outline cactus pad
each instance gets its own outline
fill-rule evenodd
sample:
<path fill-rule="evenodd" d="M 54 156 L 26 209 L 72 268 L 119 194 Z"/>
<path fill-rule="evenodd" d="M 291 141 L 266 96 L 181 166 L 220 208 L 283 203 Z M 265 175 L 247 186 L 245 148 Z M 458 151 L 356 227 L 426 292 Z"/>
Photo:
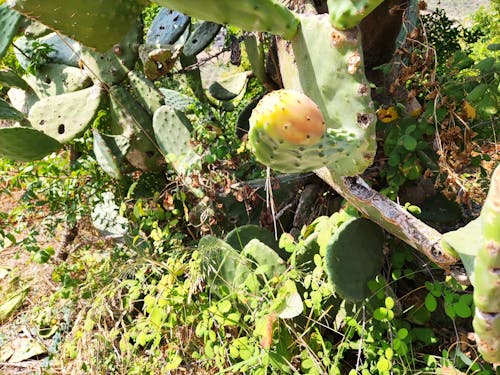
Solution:
<path fill-rule="evenodd" d="M 197 0 L 187 2 L 183 0 L 159 0 L 157 3 L 171 9 L 175 9 L 183 13 L 196 18 L 214 22 L 221 24 L 230 24 L 247 31 L 264 31 L 282 36 L 287 39 L 291 39 L 297 31 L 299 20 L 295 14 L 277 1 L 273 0 L 252 0 L 241 2 L 236 6 L 232 0 Z"/>
<path fill-rule="evenodd" d="M 184 51 L 183 51 L 186 56 L 195 56 L 208 46 L 218 33 L 221 28 L 221 25 L 213 22 L 208 21 L 204 21 L 196 25 L 194 30 L 189 36 L 184 46 Z"/>
<path fill-rule="evenodd" d="M 190 169 L 194 167 L 199 158 L 190 142 L 192 126 L 186 116 L 181 112 L 175 110 L 168 106 L 161 106 L 155 113 L 153 117 L 153 127 L 156 140 L 166 159 L 171 162 L 177 173 L 184 174 Z"/>
<path fill-rule="evenodd" d="M 479 251 L 474 265 L 474 294 L 475 313 L 473 324 L 477 339 L 478 347 L 485 360 L 492 363 L 500 363 L 500 267 L 500 166 L 497 167 L 492 176 L 488 195 L 482 209 L 480 219 L 482 223 L 483 245 Z"/>
<path fill-rule="evenodd" d="M 278 277 L 286 271 L 286 265 L 284 260 L 271 248 L 257 239 L 253 239 L 246 244 L 241 253 L 241 255 L 253 260 L 255 271 L 255 273 L 265 276 L 265 280 L 269 280 L 274 277 Z"/>
<path fill-rule="evenodd" d="M 93 148 L 94 154 L 98 163 L 105 172 L 112 177 L 117 179 L 121 178 L 120 164 L 129 147 L 129 141 L 127 137 L 119 135 L 105 135 L 100 133 L 94 128 L 93 135 Z"/>
<path fill-rule="evenodd" d="M 58 95 L 65 93 L 77 91 L 90 86 L 92 82 L 83 70 L 75 67 L 59 64 L 47 64 L 38 69 L 36 76 L 32 75 L 26 75 L 25 79 L 39 98 L 43 98 Z"/>
<path fill-rule="evenodd" d="M 0 85 L 1 85 L 5 87 L 16 87 L 25 90 L 29 90 L 30 88 L 26 81 L 24 80 L 20 77 L 13 71 L 9 69 L 4 69 L 0 70 Z"/>
<path fill-rule="evenodd" d="M 359 301 L 369 296 L 368 281 L 374 278 L 380 271 L 382 267 L 384 259 L 383 248 L 384 238 L 383 233 L 380 227 L 367 219 L 359 218 L 347 221 L 337 228 L 327 245 L 326 254 L 326 267 L 330 282 L 334 285 L 335 291 L 345 299 L 351 301 Z"/>
<path fill-rule="evenodd" d="M 35 129 L 26 127 L 10 127 L 6 128 L 0 128 L 0 157 L 3 157 L 19 161 L 30 161 L 40 159 L 49 154 L 59 149 L 63 146 L 56 140 L 41 132 Z"/>
<path fill-rule="evenodd" d="M 252 239 L 257 239 L 269 247 L 278 252 L 279 248 L 278 242 L 275 238 L 273 233 L 266 229 L 256 225 L 248 224 L 236 228 L 227 234 L 224 240 L 236 250 L 242 250 Z"/>
<path fill-rule="evenodd" d="M 190 106 L 192 106 L 195 102 L 195 100 L 189 96 L 183 94 L 171 89 L 160 88 L 159 91 L 163 94 L 165 104 L 168 105 L 174 109 L 182 112 L 186 112 Z"/>
<path fill-rule="evenodd" d="M 8 90 L 7 94 L 11 105 L 19 111 L 27 115 L 32 106 L 36 103 L 39 99 L 34 92 L 30 88 L 28 91 L 13 87 Z"/>
<path fill-rule="evenodd" d="M 163 95 L 161 93 L 152 82 L 145 78 L 142 74 L 135 71 L 130 71 L 128 75 L 129 80 L 132 91 L 137 99 L 141 104 L 146 111 L 151 115 L 153 115 L 157 109 L 161 107 L 164 103 Z"/>
<path fill-rule="evenodd" d="M 249 73 L 251 72 L 242 72 L 227 76 L 213 83 L 209 87 L 209 91 L 211 95 L 215 98 L 219 100 L 230 100 L 236 98 L 239 94 L 243 92 L 246 87 L 248 81 Z"/>
<path fill-rule="evenodd" d="M 359 24 L 363 18 L 364 18 L 374 10 L 377 6 L 381 4 L 383 0 L 328 0 L 328 9 L 329 11 L 331 24 L 337 29 L 344 30 L 352 28 Z"/>
<path fill-rule="evenodd" d="M 0 43 L 0 58 L 3 58 L 7 50 L 10 45 L 12 40 L 17 32 L 18 26 L 21 19 L 22 18 L 20 14 L 12 10 L 8 4 L 2 4 L 0 7 L 0 36 L 1 34 Z"/>
<path fill-rule="evenodd" d="M 126 157 L 130 164 L 136 168 L 146 171 L 153 171 L 158 170 L 165 164 L 163 155 L 158 151 L 158 147 L 154 143 L 154 136 L 151 117 L 143 108 L 129 93 L 123 86 L 113 86 L 110 91 L 111 101 L 111 110 L 112 130 L 113 134 L 122 136 L 129 140 L 130 144 Z"/>
<path fill-rule="evenodd" d="M 146 35 L 146 43 L 155 46 L 171 45 L 182 35 L 190 23 L 190 18 L 182 13 L 168 9 L 162 8 L 158 13 L 154 19 Z"/>
<path fill-rule="evenodd" d="M 140 0 L 117 0 L 113 1 L 101 0 L 88 1 L 74 0 L 66 0 L 63 7 L 59 0 L 16 0 L 15 9 L 27 16 L 33 18 L 55 30 L 57 30 L 73 39 L 77 40 L 83 44 L 99 51 L 104 52 L 120 41 L 135 21 L 140 15 L 143 8 L 148 2 Z"/>
<path fill-rule="evenodd" d="M 0 99 L 0 119 L 11 120 L 22 121 L 25 119 L 25 115 L 10 105 L 9 103 L 2 99 Z"/>
<path fill-rule="evenodd" d="M 330 170 L 334 174 L 341 176 L 355 175 L 361 173 L 372 163 L 376 149 L 375 130 L 376 118 L 370 96 L 370 86 L 364 74 L 360 34 L 358 30 L 338 31 L 331 26 L 327 15 L 301 15 L 301 26 L 297 35 L 292 41 L 292 48 L 296 60 L 280 65 L 285 88 L 301 90 L 318 105 L 325 119 L 327 130 L 323 141 L 317 143 L 323 145 L 323 149 L 317 149 L 315 153 L 328 153 L 329 157 L 322 161 Z M 330 148 L 337 149 L 337 152 L 331 152 Z M 300 167 L 300 160 L 296 160 L 296 164 Z M 308 167 L 315 167 L 312 161 Z"/>
<path fill-rule="evenodd" d="M 88 70 L 88 74 L 95 80 L 101 81 L 109 85 L 121 82 L 126 76 L 130 69 L 133 69 L 138 57 L 138 46 L 142 39 L 142 21 L 131 22 L 132 27 L 129 26 L 128 32 L 123 38 L 120 43 L 115 44 L 112 48 L 103 53 L 98 52 L 86 47 L 83 48 L 81 58 L 85 69 Z"/>
<path fill-rule="evenodd" d="M 99 86 L 94 86 L 72 93 L 68 93 L 42 99 L 33 105 L 29 113 L 28 117 L 33 127 L 47 134 L 61 143 L 67 143 L 77 136 L 81 135 L 92 122 L 100 105 L 103 91 Z"/>
<path fill-rule="evenodd" d="M 206 278 L 209 290 L 220 296 L 223 295 L 221 288 L 227 289 L 239 286 L 235 282 L 237 276 L 241 278 L 250 273 L 250 267 L 241 265 L 237 274 L 236 269 L 241 262 L 241 257 L 239 253 L 224 241 L 212 236 L 207 236 L 200 239 L 198 246 L 198 251 L 200 254 L 202 271 Z"/>

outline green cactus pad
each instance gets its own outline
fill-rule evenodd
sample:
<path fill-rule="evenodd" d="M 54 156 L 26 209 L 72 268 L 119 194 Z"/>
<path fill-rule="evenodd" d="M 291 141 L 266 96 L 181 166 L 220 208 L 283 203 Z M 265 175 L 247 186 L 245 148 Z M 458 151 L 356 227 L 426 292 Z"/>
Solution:
<path fill-rule="evenodd" d="M 164 99 L 165 104 L 168 105 L 174 109 L 182 112 L 186 112 L 195 102 L 195 100 L 189 96 L 183 94 L 171 89 L 160 88 L 159 90 L 162 94 Z"/>
<path fill-rule="evenodd" d="M 206 102 L 207 98 L 202 84 L 201 74 L 198 66 L 195 65 L 198 63 L 196 56 L 189 56 L 181 55 L 180 59 L 181 65 L 184 69 L 189 68 L 185 75 L 187 82 L 193 93 L 196 98 L 202 102 Z"/>
<path fill-rule="evenodd" d="M 269 83 L 269 79 L 266 72 L 265 63 L 266 56 L 263 44 L 259 39 L 258 35 L 255 33 L 251 33 L 253 34 L 246 35 L 244 40 L 246 52 L 254 74 L 259 81 L 264 84 Z"/>
<path fill-rule="evenodd" d="M 16 48 L 14 50 L 17 60 L 23 69 L 27 70 L 30 63 L 29 57 L 32 53 L 36 44 L 49 46 L 51 49 L 47 56 L 49 61 L 53 63 L 61 64 L 75 67 L 79 67 L 79 62 L 81 51 L 81 45 L 68 37 L 62 36 L 54 32 L 51 33 L 37 39 L 31 39 L 24 36 L 21 37 L 16 40 Z"/>
<path fill-rule="evenodd" d="M 250 130 L 249 138 L 258 160 L 271 167 L 285 172 L 300 172 L 309 171 L 326 166 L 333 174 L 341 176 L 352 176 L 363 172 L 373 161 L 376 148 L 375 130 L 376 118 L 370 96 L 370 86 L 364 75 L 360 34 L 356 29 L 342 32 L 331 27 L 327 15 L 301 15 L 301 26 L 297 35 L 292 41 L 292 46 L 294 58 L 280 58 L 280 69 L 285 89 L 301 91 L 317 104 L 323 116 L 327 129 L 323 137 L 317 142 L 299 146 L 266 131 L 265 122 L 260 126 Z"/>
<path fill-rule="evenodd" d="M 251 72 L 241 72 L 223 78 L 211 84 L 208 89 L 210 94 L 215 98 L 219 100 L 230 100 L 236 98 L 246 87 L 250 73 Z"/>
<path fill-rule="evenodd" d="M 25 115 L 10 105 L 9 103 L 2 99 L 0 99 L 0 119 L 11 120 L 22 121 L 25 119 Z"/>
<path fill-rule="evenodd" d="M 202 271 L 206 278 L 206 282 L 210 291 L 222 297 L 223 295 L 222 289 L 232 289 L 241 286 L 235 283 L 236 278 L 246 278 L 246 275 L 250 274 L 251 270 L 249 266 L 241 266 L 242 258 L 239 253 L 224 241 L 212 236 L 207 236 L 200 239 L 198 246 L 198 251 L 201 258 L 201 265 Z M 238 274 L 235 268 L 239 265 Z"/>
<path fill-rule="evenodd" d="M 212 41 L 221 29 L 221 25 L 213 22 L 208 21 L 204 21 L 197 24 L 187 40 L 184 45 L 183 53 L 187 56 L 195 56 L 207 47 Z"/>
<path fill-rule="evenodd" d="M 153 117 L 153 128 L 157 142 L 165 157 L 174 167 L 178 174 L 184 174 L 190 169 L 195 168 L 199 157 L 196 153 L 191 143 L 191 135 L 192 125 L 183 113 L 175 110 L 166 105 L 159 108 L 155 113 Z"/>
<path fill-rule="evenodd" d="M 40 159 L 56 151 L 62 147 L 62 145 L 54 139 L 35 129 L 26 127 L 10 127 L 6 128 L 0 128 L 0 157 L 4 157 L 10 159 L 18 161 L 31 161 Z"/>
<path fill-rule="evenodd" d="M 33 38 L 33 39 L 42 37 L 52 32 L 52 30 L 41 23 L 37 21 L 28 19 L 25 20 L 30 23 L 28 25 L 24 31 L 24 35 L 29 38 Z"/>
<path fill-rule="evenodd" d="M 0 40 L 0 58 L 3 58 L 14 37 L 17 33 L 18 27 L 22 17 L 18 12 L 12 10 L 8 4 L 2 4 L 0 7 L 0 33 L 1 37 Z"/>
<path fill-rule="evenodd" d="M 328 243 L 326 251 L 326 268 L 330 281 L 334 286 L 336 292 L 348 301 L 359 301 L 368 297 L 370 292 L 367 283 L 379 273 L 382 267 L 384 259 L 383 248 L 384 238 L 383 233 L 380 227 L 374 223 L 364 218 L 357 218 L 343 223 L 334 233 Z"/>
<path fill-rule="evenodd" d="M 150 115 L 146 111 L 134 98 L 124 86 L 120 85 L 111 86 L 110 92 L 111 106 L 112 134 L 126 134 L 130 135 L 135 132 L 145 132 L 152 136 L 153 136 L 152 120 Z"/>
<path fill-rule="evenodd" d="M 241 253 L 241 255 L 253 260 L 254 273 L 265 276 L 266 281 L 276 277 L 278 277 L 286 271 L 286 265 L 284 260 L 271 248 L 257 239 L 253 239 L 246 244 Z"/>
<path fill-rule="evenodd" d="M 67 143 L 77 136 L 81 135 L 92 122 L 100 106 L 102 97 L 103 91 L 99 86 L 93 86 L 76 92 L 59 95 L 42 99 L 33 105 L 28 116 L 33 128 L 41 131 L 55 139 L 61 143 Z"/>
<path fill-rule="evenodd" d="M 230 24 L 247 31 L 265 31 L 274 34 L 280 35 L 287 39 L 291 39 L 296 34 L 299 23 L 297 16 L 291 11 L 277 1 L 273 0 L 252 0 L 240 2 L 236 5 L 232 0 L 197 0 L 187 2 L 183 0 L 161 0 L 157 3 L 168 8 L 177 10 L 192 17 L 222 24 Z"/>
<path fill-rule="evenodd" d="M 116 44 L 110 49 L 103 53 L 97 52 L 85 46 L 82 50 L 81 58 L 84 67 L 95 81 L 100 81 L 110 85 L 121 82 L 126 76 L 130 69 L 133 69 L 138 58 L 138 46 L 142 39 L 142 22 L 136 21 L 129 25 L 128 33 L 124 36 L 120 43 Z"/>
<path fill-rule="evenodd" d="M 4 69 L 0 70 L 0 85 L 1 85 L 5 87 L 16 87 L 25 90 L 30 90 L 30 88 L 26 81 L 24 80 L 20 77 L 13 71 L 9 69 Z"/>
<path fill-rule="evenodd" d="M 493 363 L 500 363 L 500 266 L 500 166 L 497 166 L 492 176 L 489 192 L 481 212 L 480 218 L 482 226 L 483 244 L 476 258 L 474 268 L 474 303 L 476 308 L 473 323 L 479 350 L 486 361 Z"/>
<path fill-rule="evenodd" d="M 229 244 L 236 250 L 242 250 L 252 239 L 257 239 L 263 243 L 277 252 L 279 251 L 279 246 L 278 242 L 275 238 L 273 233 L 268 230 L 257 225 L 249 224 L 235 228 L 227 234 L 224 240 Z"/>
<path fill-rule="evenodd" d="M 457 254 L 460 258 L 466 270 L 471 283 L 474 284 L 474 267 L 475 259 L 484 242 L 482 231 L 482 227 L 480 218 L 477 218 L 466 225 L 454 231 L 444 233 L 441 239 L 441 243 L 444 250 L 451 254 Z"/>
<path fill-rule="evenodd" d="M 47 64 L 38 69 L 36 76 L 28 74 L 24 78 L 39 98 L 43 98 L 62 94 L 77 91 L 90 86 L 92 82 L 90 78 L 83 70 L 75 67 L 59 64 Z"/>
<path fill-rule="evenodd" d="M 113 86 L 110 91 L 111 103 L 111 113 L 112 131 L 114 135 L 120 135 L 129 140 L 130 144 L 126 157 L 130 164 L 136 168 L 146 171 L 156 171 L 162 169 L 165 164 L 163 155 L 159 152 L 158 148 L 154 142 L 154 135 L 151 117 L 123 86 Z"/>
<path fill-rule="evenodd" d="M 7 93 L 11 105 L 19 111 L 27 115 L 32 106 L 39 100 L 38 96 L 30 89 L 28 91 L 13 87 L 13 88 L 9 89 Z"/>
<path fill-rule="evenodd" d="M 315 267 L 314 258 L 316 255 L 320 253 L 320 247 L 317 241 L 318 237 L 318 233 L 313 233 L 308 236 L 294 254 L 295 258 L 295 265 L 304 272 L 308 273 L 313 271 Z"/>
<path fill-rule="evenodd" d="M 190 17 L 187 16 L 179 12 L 164 8 L 162 8 L 154 19 L 146 35 L 146 43 L 151 45 L 160 46 L 173 44 L 184 32 L 190 23 Z"/>
<path fill-rule="evenodd" d="M 63 7 L 59 0 L 16 0 L 15 9 L 27 16 L 35 19 L 53 29 L 59 31 L 73 39 L 77 40 L 83 44 L 103 53 L 119 42 L 140 15 L 143 8 L 148 2 L 141 0 L 116 0 L 112 1 L 102 0 L 87 1 L 75 0 L 66 0 Z"/>
<path fill-rule="evenodd" d="M 326 166 L 336 175 L 347 176 L 361 173 L 372 163 L 376 148 L 375 132 L 376 118 L 370 95 L 370 87 L 364 73 L 361 43 L 361 36 L 359 30 L 338 31 L 331 26 L 327 14 L 315 16 L 309 16 L 305 15 L 301 17 L 301 27 L 298 34 L 292 41 L 292 46 L 295 57 L 298 74 L 302 91 L 308 96 L 319 106 L 329 129 L 341 129 L 353 139 L 347 144 L 342 144 L 343 153 L 333 154 Z M 295 84 L 292 77 L 283 76 L 285 88 Z"/>
<path fill-rule="evenodd" d="M 349 133 L 342 129 L 327 129 L 325 135 L 315 144 L 298 146 L 281 139 L 276 139 L 255 127 L 252 127 L 249 133 L 249 138 L 253 153 L 258 161 L 278 171 L 289 173 L 298 173 L 309 172 L 327 165 L 330 167 L 334 165 L 336 159 L 349 157 L 349 150 L 357 145 L 359 146 L 360 142 L 353 133 Z M 354 158 L 351 165 L 343 165 L 337 169 L 342 169 L 342 175 L 355 175 L 359 169 Z"/>
<path fill-rule="evenodd" d="M 164 99 L 161 93 L 152 82 L 145 78 L 143 74 L 135 71 L 130 71 L 128 75 L 129 80 L 132 91 L 137 99 L 141 104 L 146 111 L 151 115 L 153 115 L 157 109 L 164 105 Z"/>
<path fill-rule="evenodd" d="M 248 133 L 250 127 L 249 120 L 251 116 L 253 110 L 258 104 L 262 96 L 259 96 L 251 101 L 239 114 L 236 124 L 236 132 L 237 136 L 241 139 L 244 135 Z"/>
<path fill-rule="evenodd" d="M 129 148 L 129 141 L 127 137 L 119 135 L 107 135 L 101 134 L 98 130 L 94 129 L 93 132 L 93 150 L 97 161 L 101 168 L 109 175 L 114 178 L 119 179 L 121 178 L 120 164 Z"/>
<path fill-rule="evenodd" d="M 357 25 L 379 5 L 384 1 L 382 0 L 329 0 L 327 1 L 331 24 L 337 29 L 344 30 L 352 28 Z"/>

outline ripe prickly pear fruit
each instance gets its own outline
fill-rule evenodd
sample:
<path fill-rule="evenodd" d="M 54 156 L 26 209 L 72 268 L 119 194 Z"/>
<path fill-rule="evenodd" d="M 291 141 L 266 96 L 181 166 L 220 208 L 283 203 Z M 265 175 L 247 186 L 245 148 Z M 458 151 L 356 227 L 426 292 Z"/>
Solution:
<path fill-rule="evenodd" d="M 284 141 L 294 145 L 299 145 L 308 146 L 317 143 L 326 132 L 326 125 L 322 114 L 318 106 L 306 95 L 296 91 L 283 89 L 271 92 L 264 96 L 253 111 L 249 121 L 251 128 L 260 129 L 279 142 Z"/>

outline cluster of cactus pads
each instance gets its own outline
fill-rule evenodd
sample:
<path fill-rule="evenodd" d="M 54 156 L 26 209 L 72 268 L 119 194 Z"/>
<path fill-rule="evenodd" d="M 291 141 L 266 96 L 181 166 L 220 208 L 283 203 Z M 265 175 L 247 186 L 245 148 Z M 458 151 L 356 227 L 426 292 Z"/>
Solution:
<path fill-rule="evenodd" d="M 319 128 L 308 131 L 312 136 L 305 143 L 283 138 L 283 133 L 267 132 L 268 126 L 252 128 L 251 139 L 258 159 L 278 170 L 288 172 L 310 171 L 325 166 L 340 175 L 354 175 L 363 171 L 372 161 L 375 147 L 373 132 L 374 117 L 367 83 L 364 77 L 359 32 L 353 28 L 380 1 L 350 2 L 330 9 L 331 22 L 337 27 L 349 30 L 341 31 L 333 28 L 328 17 L 298 15 L 275 0 L 252 0 L 237 7 L 217 1 L 189 2 L 166 0 L 158 2 L 163 6 L 143 42 L 139 14 L 147 2 L 140 0 L 108 3 L 101 0 L 91 3 L 74 0 L 62 8 L 52 1 L 42 3 L 31 0 L 14 1 L 14 11 L 4 6 L 6 28 L 10 29 L 9 42 L 18 30 L 13 26 L 21 18 L 16 11 L 55 30 L 49 37 L 38 35 L 38 43 L 54 41 L 51 62 L 59 66 L 43 67 L 44 77 L 24 77 L 29 87 L 14 89 L 12 102 L 27 116 L 23 126 L 33 127 L 63 144 L 80 135 L 92 122 L 99 109 L 112 102 L 111 108 L 119 112 L 112 117 L 118 121 L 111 135 L 125 137 L 128 141 L 118 154 L 110 156 L 111 144 L 99 151 L 98 155 L 108 155 L 98 161 L 106 164 L 105 170 L 114 170 L 106 160 L 127 158 L 135 167 L 152 169 L 161 167 L 163 157 L 171 154 L 171 145 L 188 145 L 187 162 L 181 162 L 180 172 L 193 161 L 193 152 L 189 148 L 189 127 L 175 125 L 186 124 L 185 118 L 179 118 L 174 107 L 171 115 L 165 117 L 165 108 L 155 117 L 155 112 L 162 105 L 172 106 L 159 90 L 147 80 L 139 78 L 133 68 L 140 55 L 146 77 L 156 79 L 167 73 L 179 56 L 184 66 L 213 39 L 222 24 L 231 23 L 245 30 L 266 31 L 292 41 L 297 63 L 299 84 L 289 88 L 312 98 L 303 100 L 305 107 L 316 102 L 319 116 L 324 116 Z M 246 84 L 248 74 L 242 73 L 211 86 L 209 91 L 212 96 L 226 100 L 234 98 Z M 112 94 L 121 91 L 115 87 L 131 84 L 133 93 L 123 103 Z M 25 58 L 30 52 L 31 40 L 23 40 L 24 51 L 18 55 L 22 65 L 30 64 Z M 297 102 L 286 112 L 305 113 L 309 110 L 298 106 Z M 206 20 L 191 29 L 189 15 Z M 57 121 L 44 110 L 56 106 L 62 109 L 55 115 Z M 84 111 L 73 110 L 67 113 L 62 108 L 79 108 L 73 104 L 76 97 Z M 4 156 L 15 158 L 17 151 L 3 151 Z M 279 114 L 273 114 L 270 120 L 283 124 Z M 273 98 L 289 97 L 291 90 L 284 95 L 271 94 Z M 104 145 L 109 138 L 104 137 L 96 145 Z M 279 107 L 291 105 L 291 101 L 287 99 Z M 103 18 L 112 19 L 114 23 L 102 23 Z M 164 122 L 156 126 L 149 125 L 156 120 Z M 256 123 L 261 123 L 256 113 L 253 117 Z M 143 109 L 152 119 L 146 121 Z M 175 141 L 171 134 L 176 134 L 180 142 Z M 102 24 L 107 28 L 103 30 L 95 25 Z M 172 128 L 168 127 L 169 120 L 174 120 Z M 75 117 L 75 112 L 88 114 Z M 75 19 L 72 14 L 84 15 Z M 84 90 L 91 83 L 95 87 Z M 319 51 L 316 56 L 309 51 Z M 312 67 L 315 74 L 309 74 Z"/>
<path fill-rule="evenodd" d="M 95 156 L 105 171 L 116 178 L 120 178 L 122 161 L 127 160 L 132 166 L 145 170 L 159 170 L 168 162 L 180 173 L 186 173 L 199 159 L 190 142 L 191 125 L 185 113 L 192 100 L 172 90 L 160 90 L 150 81 L 166 75 L 178 59 L 183 68 L 197 63 L 196 55 L 211 42 L 223 24 L 231 24 L 248 31 L 268 32 L 283 37 L 278 41 L 279 67 L 284 90 L 268 93 L 258 104 L 250 117 L 249 145 L 259 161 L 281 172 L 305 172 L 327 167 L 335 176 L 352 176 L 361 173 L 372 163 L 375 153 L 375 113 L 364 71 L 359 22 L 380 4 L 382 0 L 327 0 L 329 14 L 297 14 L 276 0 L 252 0 L 241 2 L 226 0 L 158 0 L 158 4 L 165 7 L 158 15 L 144 41 L 140 14 L 147 0 L 88 1 L 67 0 L 62 7 L 59 0 L 15 0 L 13 10 L 6 4 L 0 5 L 0 58 L 23 27 L 26 35 L 15 41 L 19 64 L 28 71 L 22 78 L 8 70 L 0 71 L 0 84 L 9 88 L 10 103 L 0 101 L 0 156 L 26 161 L 40 158 L 53 152 L 83 133 L 93 124 L 101 109 L 109 108 L 111 123 L 108 135 L 94 129 Z M 492 187 L 480 219 L 459 231 L 443 236 L 443 245 L 462 256 L 475 287 L 474 296 L 477 308 L 474 323 L 480 349 L 488 361 L 499 362 L 500 311 L 499 280 L 499 169 L 492 180 Z M 382 256 L 380 231 L 365 219 L 352 219 L 342 223 L 322 245 L 312 236 L 297 255 L 303 264 L 323 247 L 330 279 L 339 294 L 350 300 L 360 300 L 367 296 L 366 281 L 380 270 Z M 249 281 L 256 268 L 264 278 L 274 277 L 284 270 L 284 263 L 271 247 L 258 240 L 242 241 L 244 228 L 222 241 L 208 236 L 200 241 L 199 249 L 212 276 L 211 283 L 220 287 Z M 200 70 L 190 68 L 187 79 L 199 100 L 206 100 L 209 95 L 223 101 L 242 95 L 249 73 L 241 72 L 211 85 L 207 93 L 201 83 Z M 255 38 L 249 37 L 246 44 L 254 73 L 268 87 L 272 87 L 265 74 L 263 49 Z M 33 69 L 31 58 L 39 45 L 51 46 L 45 63 Z M 466 250 L 460 249 L 468 242 L 456 240 L 479 231 L 482 241 Z M 134 71 L 139 57 L 145 73 Z M 360 242 L 359 230 L 371 239 Z M 191 25 L 190 16 L 205 20 Z M 249 262 L 241 262 L 242 254 Z"/>

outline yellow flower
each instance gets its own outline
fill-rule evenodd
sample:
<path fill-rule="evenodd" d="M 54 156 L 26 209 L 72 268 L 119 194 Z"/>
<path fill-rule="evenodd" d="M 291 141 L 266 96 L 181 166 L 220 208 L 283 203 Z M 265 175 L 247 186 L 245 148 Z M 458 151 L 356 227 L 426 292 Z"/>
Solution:
<path fill-rule="evenodd" d="M 463 108 L 466 115 L 467 119 L 475 119 L 477 114 L 475 108 L 465 100 L 464 99 Z"/>
<path fill-rule="evenodd" d="M 379 120 L 385 123 L 389 123 L 394 121 L 399 118 L 398 112 L 394 106 L 390 106 L 392 107 L 385 108 L 381 108 L 377 110 L 377 115 Z"/>

